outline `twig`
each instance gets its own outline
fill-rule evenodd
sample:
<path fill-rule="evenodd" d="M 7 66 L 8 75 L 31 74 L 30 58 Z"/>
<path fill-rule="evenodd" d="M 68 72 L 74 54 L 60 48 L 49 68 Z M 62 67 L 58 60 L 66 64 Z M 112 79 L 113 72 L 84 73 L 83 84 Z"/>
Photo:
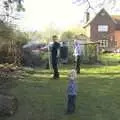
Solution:
<path fill-rule="evenodd" d="M 92 6 L 89 0 L 87 0 L 86 1 L 88 4 L 87 12 L 90 8 L 91 9 L 95 10 Z"/>
<path fill-rule="evenodd" d="M 4 15 L 0 14 L 0 16 L 4 17 L 8 17 L 18 20 L 19 18 L 12 16 L 8 15 Z"/>

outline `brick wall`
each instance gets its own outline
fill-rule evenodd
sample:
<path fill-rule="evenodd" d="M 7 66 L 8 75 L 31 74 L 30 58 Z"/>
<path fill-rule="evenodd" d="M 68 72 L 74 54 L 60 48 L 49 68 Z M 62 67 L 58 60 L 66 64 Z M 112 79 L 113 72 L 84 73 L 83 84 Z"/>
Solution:
<path fill-rule="evenodd" d="M 115 31 L 115 41 L 117 42 L 116 47 L 116 48 L 120 48 L 120 31 Z"/>

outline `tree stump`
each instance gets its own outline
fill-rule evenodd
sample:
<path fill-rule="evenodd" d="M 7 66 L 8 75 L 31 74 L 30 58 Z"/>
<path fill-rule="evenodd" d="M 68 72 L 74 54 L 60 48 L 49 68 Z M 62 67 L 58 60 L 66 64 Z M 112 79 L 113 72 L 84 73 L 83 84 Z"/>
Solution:
<path fill-rule="evenodd" d="M 18 105 L 17 98 L 13 96 L 5 95 L 0 95 L 0 116 L 7 115 L 13 115 L 17 109 Z"/>

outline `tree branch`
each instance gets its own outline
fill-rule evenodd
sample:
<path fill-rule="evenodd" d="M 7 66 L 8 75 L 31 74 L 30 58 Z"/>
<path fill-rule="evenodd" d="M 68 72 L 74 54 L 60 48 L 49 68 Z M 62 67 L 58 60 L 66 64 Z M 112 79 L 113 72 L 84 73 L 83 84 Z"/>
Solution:
<path fill-rule="evenodd" d="M 94 11 L 94 9 L 91 4 L 89 0 L 86 0 L 88 4 L 87 12 L 89 9 L 93 9 Z"/>
<path fill-rule="evenodd" d="M 18 20 L 19 18 L 13 16 L 0 14 L 1 17 L 8 17 Z"/>
<path fill-rule="evenodd" d="M 93 0 L 76 0 L 72 3 L 74 4 L 83 5 L 87 4 L 88 5 L 87 10 L 87 12 L 90 8 L 91 9 L 95 11 L 96 8 L 101 8 L 105 5 L 109 5 L 111 8 L 111 9 L 115 8 L 116 2 L 119 2 L 116 0 L 98 0 L 98 3 L 96 0 L 96 2 Z M 93 3 L 94 1 L 94 5 Z"/>

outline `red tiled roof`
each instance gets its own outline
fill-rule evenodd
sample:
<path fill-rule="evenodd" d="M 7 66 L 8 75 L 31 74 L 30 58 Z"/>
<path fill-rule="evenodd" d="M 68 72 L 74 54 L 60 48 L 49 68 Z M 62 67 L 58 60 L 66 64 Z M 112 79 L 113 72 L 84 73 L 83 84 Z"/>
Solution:
<path fill-rule="evenodd" d="M 115 26 L 116 30 L 120 30 L 120 15 L 112 15 L 111 17 L 116 25 Z"/>
<path fill-rule="evenodd" d="M 113 15 L 111 16 L 113 20 L 116 24 L 120 24 L 120 15 Z"/>

